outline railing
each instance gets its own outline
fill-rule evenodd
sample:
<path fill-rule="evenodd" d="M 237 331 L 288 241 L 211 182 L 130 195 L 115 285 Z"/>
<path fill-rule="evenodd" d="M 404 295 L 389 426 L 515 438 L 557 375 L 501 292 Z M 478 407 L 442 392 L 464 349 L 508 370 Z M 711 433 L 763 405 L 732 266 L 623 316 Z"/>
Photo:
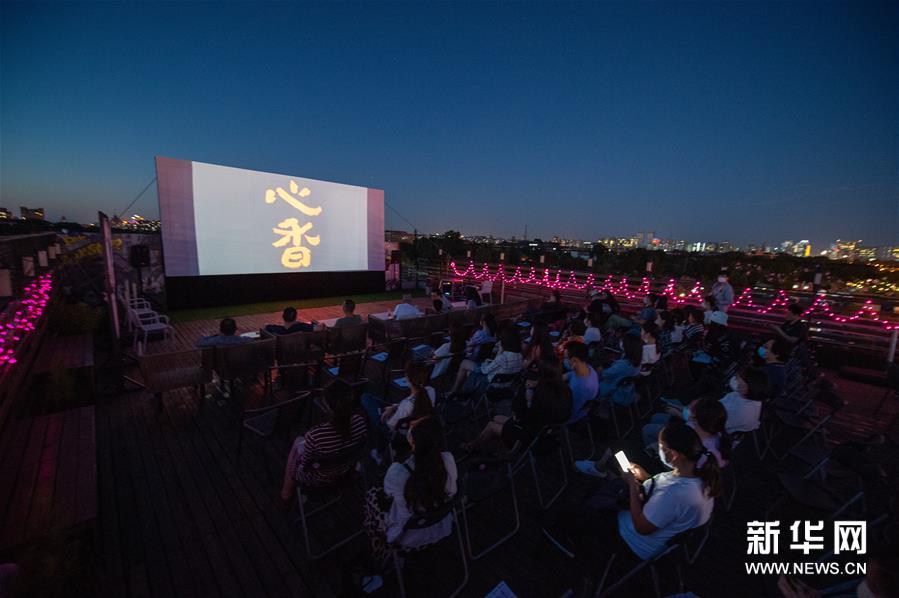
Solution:
<path fill-rule="evenodd" d="M 738 293 L 735 303 L 728 312 L 730 325 L 756 332 L 782 322 L 787 304 L 794 298 L 806 307 L 805 317 L 810 324 L 810 336 L 814 341 L 851 351 L 860 351 L 884 357 L 890 362 L 894 361 L 899 330 L 899 316 L 878 312 L 874 297 L 841 294 L 832 297 L 824 293 L 794 293 L 792 297 L 784 290 L 748 288 Z M 430 280 L 454 280 L 479 285 L 488 280 L 493 281 L 494 300 L 505 301 L 512 297 L 527 298 L 548 294 L 550 290 L 559 290 L 567 303 L 586 303 L 587 290 L 606 289 L 616 295 L 626 312 L 636 311 L 645 294 L 652 292 L 668 297 L 670 307 L 700 304 L 705 290 L 700 282 L 689 278 L 656 280 L 645 277 L 636 280 L 614 275 L 600 275 L 594 273 L 487 264 L 476 266 L 472 264 L 458 265 L 453 263 L 446 265 L 432 264 L 426 269 Z"/>

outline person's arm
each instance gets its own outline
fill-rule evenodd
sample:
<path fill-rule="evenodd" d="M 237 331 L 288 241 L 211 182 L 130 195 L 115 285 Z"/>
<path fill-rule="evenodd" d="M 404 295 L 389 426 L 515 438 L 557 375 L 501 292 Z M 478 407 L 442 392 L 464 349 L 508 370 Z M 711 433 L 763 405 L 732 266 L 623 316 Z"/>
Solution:
<path fill-rule="evenodd" d="M 500 353 L 495 359 L 489 360 L 484 361 L 481 366 L 481 373 L 485 375 L 489 375 L 497 371 L 501 368 L 503 363 L 500 357 L 502 353 Z"/>
<path fill-rule="evenodd" d="M 642 485 L 630 471 L 622 473 L 622 476 L 629 488 L 629 512 L 636 531 L 642 535 L 647 535 L 659 530 L 645 516 L 643 512 L 643 506 Z"/>

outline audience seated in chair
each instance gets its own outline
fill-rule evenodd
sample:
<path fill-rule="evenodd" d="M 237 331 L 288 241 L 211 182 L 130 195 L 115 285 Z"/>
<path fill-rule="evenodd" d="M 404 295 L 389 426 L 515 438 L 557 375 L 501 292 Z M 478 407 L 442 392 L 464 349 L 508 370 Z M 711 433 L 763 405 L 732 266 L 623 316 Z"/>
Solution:
<path fill-rule="evenodd" d="M 300 332 L 311 332 L 316 328 L 310 323 L 302 322 L 297 320 L 297 310 L 293 307 L 286 307 L 282 313 L 282 324 L 269 324 L 264 327 L 265 332 L 275 335 L 285 335 Z"/>
<path fill-rule="evenodd" d="M 465 330 L 461 327 L 457 325 L 451 325 L 450 330 L 450 339 L 438 347 L 434 352 L 432 358 L 436 362 L 431 374 L 431 379 L 435 379 L 444 375 L 449 368 L 452 360 L 448 356 L 460 354 L 466 350 Z"/>
<path fill-rule="evenodd" d="M 661 353 L 658 342 L 660 334 L 660 330 L 657 324 L 654 322 L 645 322 L 642 326 L 640 332 L 640 337 L 643 344 L 641 362 L 641 366 L 651 366 L 655 364 L 660 357 Z"/>
<path fill-rule="evenodd" d="M 453 308 L 451 300 L 442 292 L 438 289 L 434 289 L 430 295 L 433 306 L 433 313 L 439 314 L 451 312 Z"/>
<path fill-rule="evenodd" d="M 654 322 L 657 318 L 657 312 L 656 308 L 659 298 L 657 294 L 653 293 L 648 293 L 643 299 L 643 306 L 639 312 L 632 318 L 633 322 L 641 326 L 647 322 Z"/>
<path fill-rule="evenodd" d="M 628 388 L 623 388 L 621 382 L 625 379 L 640 375 L 640 366 L 643 355 L 643 344 L 641 339 L 634 335 L 625 335 L 622 341 L 623 355 L 614 361 L 609 367 L 599 370 L 599 382 L 598 399 L 603 400 L 611 400 L 618 405 L 628 405 L 634 402 L 634 390 L 632 385 Z"/>
<path fill-rule="evenodd" d="M 220 323 L 219 327 L 220 333 L 216 335 L 203 337 L 196 342 L 196 347 L 202 348 L 224 346 L 247 343 L 254 339 L 237 335 L 237 326 L 236 321 L 232 318 L 224 318 Z"/>
<path fill-rule="evenodd" d="M 578 421 L 586 415 L 585 405 L 596 397 L 600 386 L 599 377 L 596 370 L 589 364 L 587 347 L 581 342 L 574 341 L 567 344 L 565 351 L 566 359 L 572 369 L 563 376 L 568 385 L 572 396 L 571 422 Z"/>
<path fill-rule="evenodd" d="M 768 379 L 768 395 L 772 400 L 776 401 L 782 397 L 786 384 L 786 363 L 790 355 L 791 347 L 784 339 L 771 339 L 757 349 L 758 356 L 763 361 L 763 369 Z"/>
<path fill-rule="evenodd" d="M 364 442 L 367 428 L 365 418 L 357 412 L 351 390 L 342 382 L 338 380 L 327 389 L 325 396 L 325 404 L 328 410 L 328 420 L 324 423 L 311 427 L 303 436 L 296 439 L 290 450 L 285 470 L 280 498 L 286 505 L 292 500 L 298 481 L 305 486 L 318 487 L 327 487 L 337 482 L 349 473 L 350 462 L 323 467 L 307 467 L 307 464 L 314 462 L 318 459 L 340 455 L 360 446 Z"/>
<path fill-rule="evenodd" d="M 363 510 L 364 527 L 370 542 L 371 553 L 377 565 L 383 567 L 390 553 L 391 544 L 397 543 L 399 548 L 406 551 L 421 550 L 443 539 L 452 532 L 452 520 L 449 516 L 431 527 L 403 532 L 407 522 L 416 513 L 423 513 L 436 510 L 457 493 L 457 468 L 452 454 L 444 450 L 444 438 L 441 423 L 434 417 L 425 417 L 411 421 L 408 438 L 412 454 L 404 461 L 391 464 L 386 473 L 382 487 L 371 488 L 366 494 Z"/>
<path fill-rule="evenodd" d="M 555 523 L 544 527 L 543 532 L 552 545 L 575 563 L 579 571 L 578 580 L 585 576 L 601 576 L 606 565 L 614 555 L 617 564 L 633 565 L 652 558 L 664 550 L 668 542 L 679 534 L 707 523 L 711 516 L 715 498 L 720 492 L 719 466 L 713 454 L 706 450 L 695 431 L 682 423 L 672 423 L 663 427 L 658 435 L 659 457 L 670 470 L 651 476 L 639 465 L 631 463 L 629 471 L 622 473 L 622 480 L 608 480 L 601 490 L 587 499 L 581 508 L 567 510 L 557 515 Z M 620 511 L 618 497 L 628 506 Z"/>
<path fill-rule="evenodd" d="M 720 467 L 724 467 L 730 456 L 730 442 L 727 431 L 727 412 L 721 401 L 708 397 L 693 401 L 690 405 L 682 410 L 672 407 L 667 408 L 666 412 L 653 415 L 642 430 L 643 445 L 655 455 L 656 450 L 655 443 L 659 432 L 672 418 L 678 419 L 694 429 L 699 436 L 706 450 L 714 454 Z"/>
<path fill-rule="evenodd" d="M 535 363 L 533 369 L 526 373 L 525 393 L 520 394 L 513 399 L 512 416 L 496 415 L 486 426 L 474 441 L 460 445 L 467 453 L 479 450 L 494 439 L 500 438 L 508 450 L 528 446 L 539 431 L 546 425 L 564 423 L 571 417 L 572 407 L 572 395 L 570 389 L 563 379 L 559 360 L 550 352 L 546 357 Z"/>
<path fill-rule="evenodd" d="M 396 320 L 402 320 L 420 317 L 422 314 L 415 306 L 408 302 L 404 301 L 396 306 L 389 315 Z"/>
<path fill-rule="evenodd" d="M 357 325 L 362 323 L 362 319 L 359 315 L 355 314 L 356 303 L 351 299 L 346 299 L 342 305 L 343 316 L 336 320 L 334 326 L 336 328 L 340 327 Z"/>
<path fill-rule="evenodd" d="M 752 432 L 760 426 L 760 417 L 763 404 L 768 398 L 768 378 L 762 369 L 749 367 L 731 377 L 729 383 L 730 391 L 719 400 L 727 413 L 727 421 L 726 430 L 728 434 L 739 432 Z"/>
<path fill-rule="evenodd" d="M 482 300 L 477 288 L 473 286 L 464 286 L 464 294 L 466 302 L 466 309 L 476 309 L 482 306 Z"/>
<path fill-rule="evenodd" d="M 480 327 L 473 332 L 466 344 L 466 349 L 467 357 L 461 364 L 454 384 L 449 394 L 455 394 L 460 391 L 471 373 L 476 372 L 480 372 L 481 363 L 479 360 L 479 353 L 481 345 L 492 343 L 496 342 L 497 325 L 494 315 L 487 313 L 481 317 Z"/>

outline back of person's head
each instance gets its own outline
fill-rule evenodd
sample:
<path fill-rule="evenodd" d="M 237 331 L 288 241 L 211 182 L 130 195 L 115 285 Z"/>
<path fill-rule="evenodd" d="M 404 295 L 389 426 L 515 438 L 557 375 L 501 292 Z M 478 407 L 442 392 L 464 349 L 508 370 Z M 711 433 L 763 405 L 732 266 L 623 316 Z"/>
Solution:
<path fill-rule="evenodd" d="M 416 418 L 428 416 L 434 414 L 434 407 L 430 400 L 426 386 L 428 382 L 430 373 L 428 368 L 423 362 L 411 360 L 405 365 L 405 375 L 411 390 L 415 397 L 413 404 L 413 410 L 409 417 Z"/>
<path fill-rule="evenodd" d="M 285 323 L 292 323 L 296 321 L 297 317 L 297 310 L 293 307 L 288 307 L 283 310 L 282 314 L 282 318 Z"/>
<path fill-rule="evenodd" d="M 237 325 L 234 319 L 229 317 L 221 320 L 219 328 L 221 334 L 225 336 L 232 336 L 236 333 L 237 329 Z"/>
<path fill-rule="evenodd" d="M 691 323 L 698 324 L 702 324 L 704 320 L 704 316 L 702 311 L 698 308 L 691 306 L 686 309 L 687 318 Z"/>
<path fill-rule="evenodd" d="M 483 314 L 481 321 L 482 327 L 486 328 L 492 336 L 496 336 L 497 330 L 497 322 L 495 316 L 491 313 L 487 313 Z"/>
<path fill-rule="evenodd" d="M 714 340 L 726 334 L 727 332 L 727 327 L 715 321 L 710 321 L 706 326 L 706 341 Z"/>
<path fill-rule="evenodd" d="M 343 303 L 343 311 L 347 314 L 353 314 L 356 306 L 356 302 L 351 299 L 346 299 Z"/>
<path fill-rule="evenodd" d="M 657 341 L 659 336 L 660 330 L 659 326 L 655 322 L 647 321 L 642 326 L 642 332 L 645 336 L 647 341 L 651 338 L 653 341 Z"/>
<path fill-rule="evenodd" d="M 698 434 L 693 429 L 682 422 L 673 422 L 665 425 L 659 433 L 660 447 L 669 461 L 679 467 L 678 459 L 684 460 L 694 466 L 694 472 L 701 480 L 703 489 L 707 497 L 713 498 L 719 495 L 721 490 L 720 473 L 720 467 L 714 455 L 705 449 Z"/>
<path fill-rule="evenodd" d="M 675 308 L 669 312 L 671 315 L 675 324 L 676 325 L 680 325 L 684 323 L 685 319 L 685 313 L 683 309 L 679 308 Z"/>
<path fill-rule="evenodd" d="M 441 506 L 447 498 L 445 487 L 448 474 L 443 459 L 444 438 L 440 422 L 434 417 L 426 417 L 411 421 L 409 438 L 415 462 L 414 467 L 404 489 L 404 497 L 409 509 L 414 512 L 421 512 L 433 510 Z"/>
<path fill-rule="evenodd" d="M 541 354 L 541 357 L 536 364 L 538 375 L 538 385 L 546 385 L 560 392 L 563 388 L 567 389 L 567 385 L 564 383 L 561 364 L 554 353 L 550 353 L 547 357 Z"/>
<path fill-rule="evenodd" d="M 708 311 L 717 311 L 717 304 L 713 295 L 708 295 L 703 298 L 703 301 Z"/>
<path fill-rule="evenodd" d="M 797 303 L 790 303 L 787 307 L 787 311 L 791 314 L 798 317 L 802 316 L 804 311 L 802 307 Z"/>
<path fill-rule="evenodd" d="M 475 287 L 471 286 L 466 286 L 464 292 L 467 300 L 472 301 L 477 305 L 480 306 L 482 302 L 480 295 L 478 291 Z"/>
<path fill-rule="evenodd" d="M 597 328 L 601 328 L 603 324 L 603 313 L 590 312 L 587 317 L 590 327 Z"/>
<path fill-rule="evenodd" d="M 668 306 L 668 299 L 667 295 L 658 295 L 655 307 L 659 310 L 667 310 Z"/>
<path fill-rule="evenodd" d="M 500 333 L 500 341 L 504 352 L 521 353 L 522 349 L 521 336 L 515 328 L 514 326 L 504 326 Z"/>
<path fill-rule="evenodd" d="M 623 348 L 623 353 L 622 358 L 627 360 L 635 367 L 639 367 L 642 361 L 643 353 L 643 342 L 640 336 L 632 334 L 626 334 L 622 340 Z"/>
<path fill-rule="evenodd" d="M 356 409 L 356 402 L 353 396 L 352 389 L 347 383 L 340 379 L 336 379 L 325 389 L 325 395 L 326 403 L 330 411 L 329 417 L 329 421 L 334 428 L 344 437 L 349 437 L 351 429 L 352 417 Z"/>
<path fill-rule="evenodd" d="M 586 363 L 588 359 L 589 353 L 587 347 L 583 342 L 577 341 L 571 341 L 565 344 L 565 351 L 570 362 L 576 360 Z"/>
<path fill-rule="evenodd" d="M 648 300 L 648 305 L 652 307 L 656 307 L 658 303 L 659 299 L 659 296 L 655 293 L 650 293 L 646 295 L 647 302 Z"/>
<path fill-rule="evenodd" d="M 553 289 L 551 293 L 552 298 L 557 302 L 561 302 L 562 300 L 561 292 L 557 289 Z"/>
<path fill-rule="evenodd" d="M 582 336 L 586 331 L 586 327 L 582 320 L 573 320 L 569 326 L 569 331 L 571 335 L 576 336 Z"/>
<path fill-rule="evenodd" d="M 779 338 L 771 340 L 770 345 L 770 350 L 778 361 L 785 362 L 789 360 L 792 349 L 790 345 L 786 340 Z"/>
<path fill-rule="evenodd" d="M 464 351 L 466 344 L 466 332 L 465 328 L 457 324 L 452 324 L 450 327 L 450 353 L 458 353 Z"/>
<path fill-rule="evenodd" d="M 443 304 L 441 300 L 439 299 L 435 299 L 431 302 L 433 307 L 436 312 L 441 312 L 443 309 Z"/>
<path fill-rule="evenodd" d="M 673 314 L 669 311 L 661 311 L 659 314 L 659 318 L 662 322 L 661 329 L 665 331 L 673 331 L 675 326 L 675 319 Z"/>
<path fill-rule="evenodd" d="M 532 325 L 531 336 L 531 345 L 540 345 L 544 339 L 549 337 L 549 328 L 547 324 L 542 322 L 537 322 Z"/>
<path fill-rule="evenodd" d="M 696 425 L 708 434 L 725 434 L 726 427 L 727 413 L 721 402 L 717 399 L 709 397 L 704 397 L 695 402 L 691 410 L 691 415 L 696 420 Z"/>
<path fill-rule="evenodd" d="M 744 398 L 755 401 L 763 401 L 767 399 L 769 394 L 768 383 L 768 377 L 762 369 L 753 367 L 748 367 L 742 372 L 741 377 L 746 384 L 746 392 Z"/>

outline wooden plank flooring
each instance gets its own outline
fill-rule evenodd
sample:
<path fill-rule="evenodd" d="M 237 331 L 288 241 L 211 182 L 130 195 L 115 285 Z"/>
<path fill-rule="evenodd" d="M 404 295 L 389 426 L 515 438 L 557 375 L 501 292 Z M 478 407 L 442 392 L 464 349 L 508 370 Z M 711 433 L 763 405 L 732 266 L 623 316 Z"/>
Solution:
<path fill-rule="evenodd" d="M 267 440 L 247 433 L 239 459 L 236 454 L 237 414 L 234 400 L 201 400 L 187 390 L 166 393 L 160 413 L 148 393 L 136 391 L 100 400 L 97 406 L 98 461 L 100 500 L 98 531 L 101 584 L 105 594 L 117 596 L 344 596 L 344 573 L 366 551 L 363 537 L 317 563 L 306 559 L 299 530 L 293 523 L 295 512 L 282 509 L 277 498 L 287 451 L 302 426 L 297 422 L 280 422 L 275 434 Z M 778 463 L 738 460 L 740 486 L 733 511 L 717 513 L 710 539 L 697 563 L 686 571 L 686 587 L 701 596 L 764 596 L 767 590 L 764 578 L 745 576 L 746 521 L 760 518 L 777 495 L 776 471 L 797 468 L 790 460 Z M 530 472 L 525 469 L 515 477 L 522 522 L 518 535 L 470 567 L 471 578 L 462 596 L 483 596 L 503 580 L 520 596 L 558 596 L 566 587 L 562 573 L 567 565 L 545 545 L 540 529 L 545 515 L 538 507 Z M 871 417 L 884 389 L 836 378 L 839 393 L 850 401 L 832 423 L 831 441 L 861 439 L 881 430 L 896 416 L 899 405 L 889 401 L 877 418 Z M 407 577 L 409 596 L 443 596 L 461 574 L 451 541 L 434 552 L 421 555 Z M 471 512 L 474 542 L 482 544 L 503 533 L 512 509 L 506 492 Z M 191 346 L 197 337 L 215 332 L 216 321 L 179 323 L 175 340 L 150 342 L 153 351 Z M 312 535 L 335 534 L 359 524 L 360 503 L 347 500 L 334 517 L 322 519 Z M 562 500 L 576 502 L 590 486 L 590 481 L 574 471 L 568 473 L 570 484 Z M 241 331 L 276 321 L 279 314 L 238 317 Z M 639 427 L 629 437 L 613 445 L 640 459 Z M 559 481 L 558 466 L 547 462 L 540 465 L 548 488 Z M 339 307 L 302 311 L 301 319 L 336 317 Z M 451 436 L 451 447 L 474 436 L 477 426 L 470 424 Z M 360 314 L 388 310 L 392 304 L 360 304 Z M 639 583 L 622 595 L 644 595 L 650 588 Z M 396 596 L 396 586 L 389 580 L 380 596 Z M 585 441 L 575 435 L 575 450 L 584 451 Z M 674 591 L 669 574 L 667 590 Z M 872 512 L 878 503 L 872 496 Z"/>

